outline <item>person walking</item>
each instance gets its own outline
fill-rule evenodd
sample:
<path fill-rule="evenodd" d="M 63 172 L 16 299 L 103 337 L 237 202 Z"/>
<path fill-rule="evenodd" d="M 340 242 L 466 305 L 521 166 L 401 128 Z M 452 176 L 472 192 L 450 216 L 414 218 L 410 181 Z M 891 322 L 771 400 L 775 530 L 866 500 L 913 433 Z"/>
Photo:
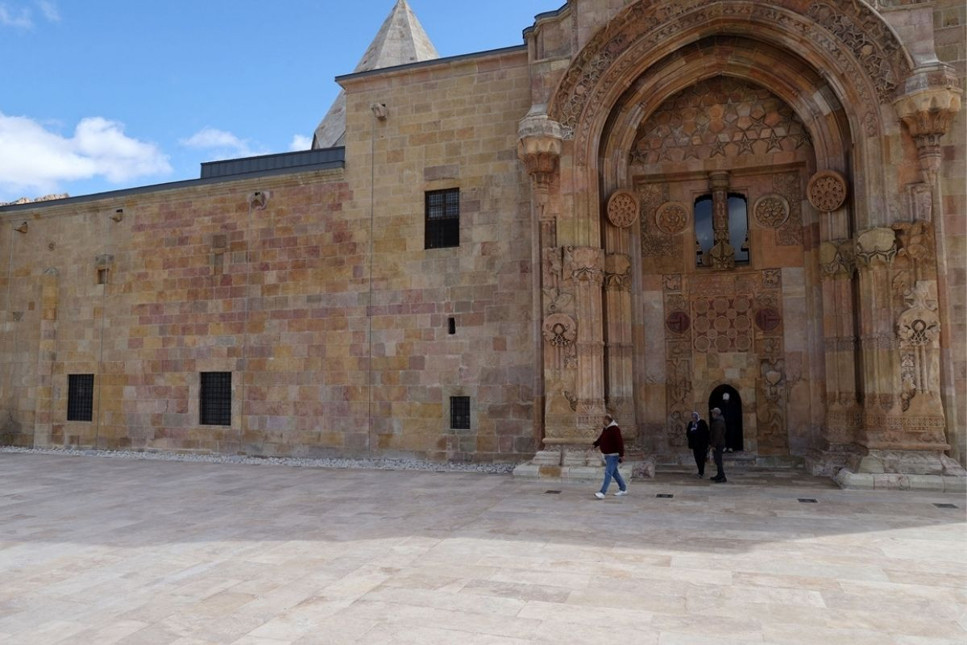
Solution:
<path fill-rule="evenodd" d="M 700 415 L 696 410 L 691 413 L 691 420 L 686 426 L 686 434 L 688 446 L 692 451 L 698 471 L 697 478 L 704 478 L 704 473 L 710 441 L 709 427 L 705 420 L 701 419 Z"/>
<path fill-rule="evenodd" d="M 717 475 L 710 480 L 717 483 L 723 483 L 727 481 L 724 471 L 723 462 L 723 455 L 726 445 L 726 423 L 719 408 L 713 408 L 711 411 L 710 434 L 711 445 L 713 449 L 713 456 L 717 471 Z"/>
<path fill-rule="evenodd" d="M 600 449 L 605 459 L 605 468 L 604 479 L 601 489 L 594 494 L 597 499 L 604 499 L 613 477 L 620 489 L 615 492 L 615 496 L 623 496 L 627 494 L 627 487 L 619 471 L 619 464 L 623 461 L 624 451 L 624 443 L 620 429 L 611 414 L 605 414 L 604 419 L 605 426 L 599 436 L 592 445 Z"/>

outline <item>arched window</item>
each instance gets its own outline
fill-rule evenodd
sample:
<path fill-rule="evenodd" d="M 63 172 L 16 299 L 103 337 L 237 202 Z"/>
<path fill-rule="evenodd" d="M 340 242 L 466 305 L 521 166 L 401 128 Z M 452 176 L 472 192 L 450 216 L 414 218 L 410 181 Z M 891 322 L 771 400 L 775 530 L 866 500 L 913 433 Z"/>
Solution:
<path fill-rule="evenodd" d="M 714 244 L 714 235 L 712 215 L 713 200 L 711 195 L 703 195 L 696 199 L 694 205 L 694 220 L 696 241 L 695 248 L 695 258 L 696 266 L 701 266 L 705 264 L 704 260 Z"/>
<path fill-rule="evenodd" d="M 748 234 L 748 223 L 747 200 L 745 196 L 737 193 L 728 193 L 727 202 L 728 211 L 729 243 L 734 249 L 736 264 L 748 264 L 750 260 L 750 254 Z M 709 266 L 708 255 L 715 243 L 715 237 L 713 221 L 713 197 L 709 193 L 696 198 L 693 211 L 695 232 L 695 260 L 696 266 Z"/>
<path fill-rule="evenodd" d="M 750 258 L 748 232 L 748 210 L 746 197 L 736 193 L 728 193 L 728 202 L 730 242 L 735 252 L 735 263 L 740 264 L 749 264 Z"/>

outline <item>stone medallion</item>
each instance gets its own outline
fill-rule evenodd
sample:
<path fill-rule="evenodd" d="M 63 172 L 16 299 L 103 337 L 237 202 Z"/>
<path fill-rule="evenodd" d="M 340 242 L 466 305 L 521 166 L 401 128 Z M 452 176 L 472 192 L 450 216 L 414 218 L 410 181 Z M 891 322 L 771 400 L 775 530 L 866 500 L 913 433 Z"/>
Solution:
<path fill-rule="evenodd" d="M 831 170 L 818 171 L 810 180 L 807 189 L 807 196 L 810 203 L 818 210 L 822 212 L 832 212 L 841 207 L 845 201 L 847 193 L 847 186 L 845 178 L 838 172 Z"/>
<path fill-rule="evenodd" d="M 761 226 L 765 228 L 778 228 L 784 224 L 788 219 L 790 211 L 790 207 L 788 202 L 783 196 L 775 194 L 770 194 L 759 198 L 755 203 L 753 208 L 753 212 L 756 222 Z"/>
<path fill-rule="evenodd" d="M 613 193 L 609 199 L 607 206 L 607 216 L 612 225 L 618 228 L 626 228 L 630 226 L 637 220 L 639 211 L 639 202 L 637 197 L 633 192 L 625 190 L 618 190 Z"/>
<path fill-rule="evenodd" d="M 685 204 L 678 202 L 666 202 L 657 209 L 656 216 L 656 226 L 663 232 L 670 235 L 676 235 L 684 230 L 688 224 L 689 218 L 688 210 Z"/>

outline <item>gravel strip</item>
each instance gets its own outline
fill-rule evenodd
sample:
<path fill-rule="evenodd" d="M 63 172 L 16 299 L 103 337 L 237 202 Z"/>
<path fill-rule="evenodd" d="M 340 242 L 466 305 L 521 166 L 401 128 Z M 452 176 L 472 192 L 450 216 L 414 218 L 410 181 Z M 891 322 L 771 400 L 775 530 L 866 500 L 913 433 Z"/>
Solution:
<path fill-rule="evenodd" d="M 158 451 L 119 451 L 81 450 L 66 448 L 55 448 L 47 449 L 0 446 L 0 453 L 40 454 L 85 457 L 96 457 L 141 460 L 173 461 L 224 464 L 268 465 L 292 467 L 342 469 L 397 470 L 440 472 L 470 472 L 490 474 L 511 474 L 516 464 L 500 463 L 437 462 L 413 459 L 374 458 L 370 459 L 257 457 L 248 456 L 183 454 Z"/>

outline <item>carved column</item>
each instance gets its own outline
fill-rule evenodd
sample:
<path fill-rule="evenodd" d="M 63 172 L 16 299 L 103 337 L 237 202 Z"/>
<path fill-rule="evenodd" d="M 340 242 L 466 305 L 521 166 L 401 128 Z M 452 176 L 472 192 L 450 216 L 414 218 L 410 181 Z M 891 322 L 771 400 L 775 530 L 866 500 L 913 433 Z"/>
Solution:
<path fill-rule="evenodd" d="M 557 202 L 553 193 L 559 183 L 559 163 L 562 146 L 562 133 L 560 125 L 539 111 L 532 111 L 519 124 L 518 155 L 531 178 L 532 194 L 532 216 L 536 219 L 537 239 L 533 262 L 541 267 L 537 287 L 541 296 L 535 316 L 541 326 L 542 349 L 540 370 L 543 384 L 543 401 L 541 439 L 545 448 L 563 445 L 575 432 L 575 416 L 579 399 L 577 380 L 579 326 L 576 317 L 576 284 L 565 272 L 563 251 L 557 240 Z M 562 462 L 562 451 L 545 449 L 537 453 L 535 463 L 557 466 Z"/>
<path fill-rule="evenodd" d="M 908 185 L 909 221 L 895 223 L 901 244 L 900 259 L 907 262 L 905 278 L 901 275 L 896 278 L 903 286 L 898 288 L 909 307 L 897 320 L 897 332 L 900 338 L 902 396 L 905 426 L 919 427 L 925 443 L 946 442 L 944 429 L 962 427 L 960 406 L 956 405 L 954 362 L 951 347 L 950 305 L 943 297 L 949 292 L 943 190 L 941 180 L 942 156 L 941 139 L 949 131 L 951 121 L 961 107 L 962 94 L 955 71 L 948 65 L 939 62 L 917 69 L 905 82 L 894 104 L 895 110 L 916 144 L 922 184 Z M 909 324 L 929 324 L 932 319 L 936 321 L 937 329 L 915 331 Z M 935 428 L 939 418 L 943 428 L 939 433 Z"/>
<path fill-rule="evenodd" d="M 632 333 L 633 316 L 632 309 L 632 237 L 629 231 L 639 216 L 640 205 L 637 196 L 632 191 L 618 190 L 608 199 L 605 229 L 606 251 L 604 273 L 605 323 L 607 327 L 606 335 L 607 405 L 625 429 L 626 440 L 635 437 L 637 425 L 634 401 L 633 342 Z"/>
<path fill-rule="evenodd" d="M 822 274 L 823 320 L 826 384 L 826 419 L 824 427 L 825 451 L 843 454 L 854 444 L 857 431 L 861 424 L 861 412 L 857 399 L 856 384 L 856 338 L 853 284 L 856 267 L 854 251 L 855 241 L 850 238 L 822 242 L 819 251 Z"/>
<path fill-rule="evenodd" d="M 895 356 L 896 344 L 892 326 L 893 319 L 891 297 L 890 266 L 896 254 L 895 236 L 892 229 L 882 228 L 872 228 L 859 233 L 856 242 L 856 258 L 859 271 L 860 329 L 859 345 L 861 360 L 862 399 L 864 412 L 863 426 L 859 443 L 869 448 L 883 443 L 886 437 L 887 419 L 895 404 Z"/>
<path fill-rule="evenodd" d="M 712 193 L 713 203 L 713 224 L 714 244 L 709 253 L 711 267 L 719 269 L 729 269 L 735 267 L 735 252 L 730 243 L 729 214 L 728 201 L 729 174 L 726 170 L 709 173 L 709 187 Z"/>

